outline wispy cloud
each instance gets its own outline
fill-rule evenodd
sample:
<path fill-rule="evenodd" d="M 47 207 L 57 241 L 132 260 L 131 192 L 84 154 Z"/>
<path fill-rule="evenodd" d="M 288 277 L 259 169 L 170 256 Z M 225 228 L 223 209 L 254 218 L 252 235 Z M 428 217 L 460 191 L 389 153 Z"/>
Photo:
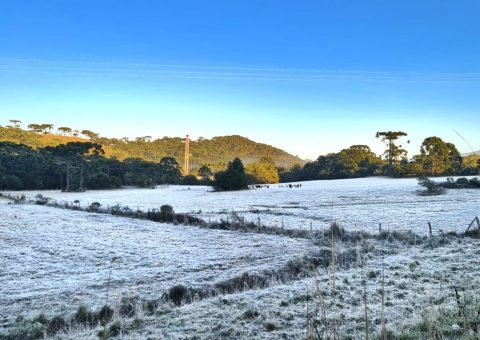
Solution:
<path fill-rule="evenodd" d="M 282 68 L 248 67 L 208 65 L 163 64 L 143 63 L 105 62 L 81 61 L 71 61 L 40 59 L 3 58 L 0 62 L 0 72 L 19 73 L 34 72 L 44 74 L 87 76 L 143 77 L 156 78 L 239 80 L 250 81 L 254 80 L 283 81 L 287 80 L 298 81 L 326 82 L 332 81 L 371 82 L 445 82 L 449 83 L 462 82 L 480 82 L 480 73 L 428 72 L 430 73 L 351 70 L 331 70 Z"/>

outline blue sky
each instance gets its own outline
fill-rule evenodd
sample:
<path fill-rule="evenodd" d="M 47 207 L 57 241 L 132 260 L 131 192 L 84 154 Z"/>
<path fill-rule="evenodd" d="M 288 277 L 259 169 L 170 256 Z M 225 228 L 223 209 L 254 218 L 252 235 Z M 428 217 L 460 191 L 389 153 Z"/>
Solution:
<path fill-rule="evenodd" d="M 475 149 L 480 149 L 479 118 L 480 94 L 480 3 L 476 1 L 342 1 L 338 0 L 322 1 L 235 1 L 110 1 L 2 0 L 0 7 L 0 124 L 5 125 L 8 119 L 17 118 L 27 123 L 45 122 L 82 129 L 88 128 L 107 136 L 182 136 L 189 132 L 194 138 L 231 134 L 241 134 L 254 140 L 274 145 L 305 158 L 315 158 L 320 154 L 337 151 L 353 144 L 368 144 L 378 153 L 383 145 L 373 137 L 378 130 L 402 130 L 409 133 L 411 155 L 417 152 L 423 138 L 434 135 L 455 143 L 463 153 L 471 151 L 452 129 L 459 131 Z"/>

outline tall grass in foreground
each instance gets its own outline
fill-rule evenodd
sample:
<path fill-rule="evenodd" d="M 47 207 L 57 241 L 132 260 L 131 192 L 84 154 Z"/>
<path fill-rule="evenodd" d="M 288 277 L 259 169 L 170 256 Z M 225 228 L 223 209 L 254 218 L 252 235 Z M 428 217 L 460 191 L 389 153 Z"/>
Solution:
<path fill-rule="evenodd" d="M 403 330 L 398 339 L 404 340 L 417 339 L 460 339 L 467 340 L 480 339 L 480 297 L 468 293 L 460 294 L 455 287 L 453 293 L 455 296 L 456 306 L 446 306 L 435 310 L 429 311 L 422 316 L 421 320 L 413 324 L 408 328 Z"/>
<path fill-rule="evenodd" d="M 403 234 L 386 231 L 381 231 L 375 238 L 368 234 L 348 233 L 336 224 L 332 224 L 328 233 L 331 239 L 332 259 L 330 265 L 337 267 L 329 270 L 331 285 L 322 286 L 318 273 L 314 271 L 314 289 L 316 306 L 310 306 L 307 315 L 307 340 L 328 339 L 380 339 L 384 340 L 395 339 L 405 340 L 422 339 L 480 339 L 480 297 L 467 293 L 461 293 L 459 289 L 453 288 L 451 293 L 433 297 L 439 301 L 441 307 L 437 302 L 424 308 L 435 307 L 435 311 L 423 309 L 420 321 L 415 321 L 394 332 L 388 329 L 385 314 L 386 299 L 385 282 L 386 275 L 385 260 L 385 242 L 388 240 L 423 248 L 432 249 L 450 243 L 449 239 L 460 241 L 459 235 L 452 233 L 419 237 L 413 234 Z M 344 326 L 337 317 L 338 309 L 336 298 L 342 291 L 336 284 L 340 267 L 335 254 L 343 254 L 338 250 L 343 246 L 352 247 L 352 240 L 356 240 L 357 267 L 360 273 L 359 286 L 362 292 L 363 326 L 363 334 L 347 335 L 336 327 L 335 323 Z M 369 242 L 373 239 L 380 241 L 380 248 L 375 253 L 380 256 L 381 262 L 377 264 L 380 270 L 366 271 L 370 248 Z M 368 278 L 376 278 L 379 288 L 373 293 L 367 289 Z M 413 277 L 420 264 L 417 260 L 410 262 L 407 267 Z M 371 304 L 376 302 L 377 306 L 376 311 L 371 317 Z M 330 303 L 326 302 L 325 296 L 330 296 Z M 464 233 L 460 237 L 472 237 Z M 388 303 L 392 308 L 392 299 Z M 378 325 L 376 330 L 374 325 Z"/>

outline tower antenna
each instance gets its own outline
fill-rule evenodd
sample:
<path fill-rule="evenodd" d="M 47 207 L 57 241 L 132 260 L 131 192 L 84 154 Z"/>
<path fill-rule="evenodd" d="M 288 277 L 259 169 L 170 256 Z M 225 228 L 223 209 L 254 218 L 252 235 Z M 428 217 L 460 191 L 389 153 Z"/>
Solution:
<path fill-rule="evenodd" d="M 188 176 L 189 174 L 189 153 L 190 155 L 189 148 L 189 142 L 190 140 L 189 135 L 186 135 L 185 141 L 185 145 L 184 164 L 183 168 L 184 172 L 184 176 Z"/>

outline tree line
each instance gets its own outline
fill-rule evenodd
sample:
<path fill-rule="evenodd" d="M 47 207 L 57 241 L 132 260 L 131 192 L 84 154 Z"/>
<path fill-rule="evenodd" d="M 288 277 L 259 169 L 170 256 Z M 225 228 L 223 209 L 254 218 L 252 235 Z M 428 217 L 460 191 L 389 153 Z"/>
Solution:
<path fill-rule="evenodd" d="M 270 183 L 279 181 L 278 172 L 273 159 L 266 157 L 257 162 L 247 166 L 247 173 L 241 160 L 237 158 L 228 164 L 228 170 L 213 172 L 207 164 L 199 168 L 196 176 L 192 175 L 183 176 L 178 162 L 172 157 L 164 157 L 158 162 L 151 162 L 136 158 L 129 158 L 122 161 L 112 157 L 106 157 L 100 144 L 89 142 L 74 142 L 35 149 L 25 145 L 9 142 L 0 142 L 0 190 L 32 190 L 55 189 L 65 191 L 83 191 L 87 189 L 106 189 L 119 188 L 123 186 L 152 187 L 163 184 L 206 185 L 212 186 L 219 190 L 229 190 L 229 188 L 244 188 L 247 184 L 260 183 Z M 242 184 L 238 185 L 238 179 Z"/>
<path fill-rule="evenodd" d="M 182 180 L 180 168 L 175 159 L 171 157 L 164 157 L 158 163 L 150 162 L 135 158 L 131 158 L 121 161 L 114 157 L 106 158 L 100 144 L 88 142 L 72 142 L 55 146 L 51 146 L 35 149 L 25 145 L 8 142 L 0 142 L 0 190 L 22 190 L 59 189 L 65 191 L 82 191 L 86 189 L 109 189 L 124 186 L 151 187 L 158 184 L 180 184 Z"/>
<path fill-rule="evenodd" d="M 94 142 L 77 142 L 34 148 L 27 145 L 10 142 L 0 142 L 0 190 L 60 189 L 66 191 L 82 191 L 86 189 L 107 189 L 125 186 L 150 187 L 160 184 L 211 185 L 217 190 L 231 190 L 247 188 L 249 184 L 288 182 L 311 180 L 351 178 L 373 176 L 405 177 L 455 175 L 478 175 L 480 160 L 479 155 L 461 156 L 454 144 L 445 142 L 440 137 L 429 137 L 424 140 L 418 154 L 409 159 L 405 150 L 399 141 L 408 135 L 401 131 L 378 132 L 376 136 L 386 144 L 384 155 L 376 155 L 367 145 L 354 145 L 339 152 L 320 156 L 315 161 L 304 164 L 296 164 L 289 168 L 278 167 L 272 157 L 262 157 L 257 161 L 246 164 L 238 157 L 226 164 L 226 169 L 218 170 L 204 163 L 193 173 L 183 177 L 180 166 L 174 157 L 166 156 L 155 162 L 137 158 L 128 158 L 121 160 L 115 157 L 107 157 L 101 144 Z"/>
<path fill-rule="evenodd" d="M 479 173 L 480 163 L 480 156 L 474 154 L 462 157 L 454 144 L 446 142 L 435 136 L 426 138 L 421 145 L 419 154 L 414 155 L 410 160 L 407 156 L 407 152 L 399 141 L 408 134 L 401 131 L 377 132 L 376 137 L 382 140 L 387 145 L 383 155 L 376 155 L 367 145 L 354 145 L 337 153 L 332 153 L 320 156 L 314 162 L 308 162 L 303 166 L 298 164 L 288 169 L 279 168 L 280 182 L 304 181 L 306 180 L 335 179 L 374 176 L 407 177 L 430 176 L 475 175 Z"/>

